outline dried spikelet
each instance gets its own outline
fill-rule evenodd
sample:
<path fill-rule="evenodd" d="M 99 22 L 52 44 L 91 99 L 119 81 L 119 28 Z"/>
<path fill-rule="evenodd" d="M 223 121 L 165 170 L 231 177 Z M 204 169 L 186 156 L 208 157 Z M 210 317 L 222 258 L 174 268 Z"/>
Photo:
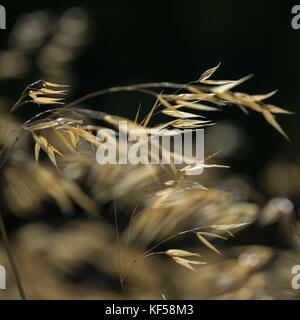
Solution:
<path fill-rule="evenodd" d="M 287 110 L 283 109 L 273 105 L 267 104 L 265 104 L 264 107 L 268 109 L 271 113 L 280 114 L 292 114 L 294 113 Z"/>
<path fill-rule="evenodd" d="M 79 136 L 74 134 L 72 131 L 69 130 L 66 132 L 69 137 L 70 140 L 74 149 L 77 150 L 78 145 L 79 141 Z"/>
<path fill-rule="evenodd" d="M 138 123 L 139 116 L 141 107 L 141 106 L 140 104 L 136 113 L 136 115 L 134 121 L 135 124 Z"/>
<path fill-rule="evenodd" d="M 201 83 L 211 85 L 221 85 L 231 83 L 235 81 L 233 80 L 205 80 L 201 81 Z"/>
<path fill-rule="evenodd" d="M 157 98 L 152 108 L 149 113 L 145 119 L 144 124 L 142 121 L 141 125 L 142 125 L 142 123 L 145 128 L 148 124 L 153 114 L 153 113 L 157 107 L 158 105 L 159 100 Z"/>
<path fill-rule="evenodd" d="M 48 146 L 47 153 L 49 158 L 52 162 L 57 169 L 58 167 L 55 156 L 54 152 L 54 148 L 52 146 Z"/>
<path fill-rule="evenodd" d="M 206 80 L 212 76 L 219 67 L 222 64 L 220 63 L 215 67 L 211 68 L 203 73 L 200 77 L 198 81 L 203 83 Z"/>
<path fill-rule="evenodd" d="M 186 118 L 192 118 L 199 117 L 203 118 L 204 117 L 194 114 L 180 111 L 176 110 L 166 109 L 161 112 L 163 113 L 170 116 L 183 119 Z"/>
<path fill-rule="evenodd" d="M 265 108 L 262 108 L 262 113 L 265 118 L 269 124 L 275 128 L 278 131 L 289 141 L 290 141 L 289 137 L 287 136 L 275 119 L 271 112 Z"/>
<path fill-rule="evenodd" d="M 211 225 L 210 227 L 217 230 L 223 230 L 228 231 L 226 230 L 236 229 L 247 226 L 250 224 L 248 223 L 236 223 L 238 224 L 234 224 L 218 225 Z"/>
<path fill-rule="evenodd" d="M 48 95 L 53 96 L 53 95 L 60 96 L 65 96 L 68 92 L 65 90 L 55 90 L 47 88 L 48 86 L 53 87 L 67 87 L 65 86 L 40 80 L 27 86 L 18 100 L 10 110 L 13 111 L 22 105 L 31 102 L 38 104 L 63 104 L 63 98 L 48 97 Z M 26 100 L 27 97 L 29 97 L 33 100 Z M 43 87 L 36 87 L 41 85 Z"/>
<path fill-rule="evenodd" d="M 232 231 L 228 230 L 225 230 L 226 233 L 233 238 L 235 237 Z"/>
<path fill-rule="evenodd" d="M 66 85 L 54 83 L 46 81 L 43 81 L 43 86 L 46 87 L 69 87 L 69 85 Z"/>
<path fill-rule="evenodd" d="M 246 81 L 252 77 L 253 77 L 253 75 L 249 75 L 240 79 L 223 85 L 212 88 L 211 91 L 216 94 L 220 94 L 225 93 L 225 92 L 230 90 L 242 83 Z"/>
<path fill-rule="evenodd" d="M 72 144 L 76 150 L 79 142 L 79 137 L 83 138 L 86 141 L 93 146 L 99 147 L 102 143 L 91 133 L 91 131 L 83 129 L 79 127 L 72 127 L 68 125 L 64 124 L 63 123 L 63 127 L 68 130 L 67 131 L 67 132 L 71 140 Z"/>
<path fill-rule="evenodd" d="M 169 109 L 174 109 L 174 107 L 168 102 L 164 99 L 162 95 L 158 95 L 157 98 L 158 101 L 164 106 Z"/>
<path fill-rule="evenodd" d="M 32 133 L 31 131 L 33 137 L 36 142 L 35 147 L 35 158 L 37 162 L 38 160 L 40 149 L 37 145 L 38 144 L 47 154 L 52 163 L 54 164 L 56 168 L 58 168 L 55 156 L 55 153 L 59 154 L 60 156 L 64 157 L 64 155 L 58 150 L 53 146 L 49 144 L 47 140 L 44 136 L 39 136 L 39 138 L 33 130 Z"/>
<path fill-rule="evenodd" d="M 193 253 L 185 250 L 177 249 L 170 249 L 165 252 L 168 256 L 186 257 L 191 256 L 200 256 L 199 254 Z"/>
<path fill-rule="evenodd" d="M 49 144 L 48 143 L 48 142 L 44 136 L 39 136 L 39 142 L 40 142 L 42 147 L 43 147 L 46 152 Z"/>
<path fill-rule="evenodd" d="M 190 173 L 194 171 L 196 171 L 200 169 L 209 168 L 228 168 L 230 167 L 225 165 L 209 164 L 200 163 L 196 163 L 194 164 L 185 166 L 185 167 L 179 169 L 180 172 L 185 172 Z"/>
<path fill-rule="evenodd" d="M 42 89 L 34 91 L 31 91 L 27 94 L 34 100 L 35 100 L 41 96 L 44 96 L 48 94 L 53 95 L 59 95 L 57 96 L 65 95 L 66 93 L 66 91 L 57 91 L 44 88 L 42 88 Z M 58 99 L 60 98 L 56 98 L 54 99 Z M 62 98 L 59 99 L 62 100 Z"/>
<path fill-rule="evenodd" d="M 183 106 L 192 109 L 203 111 L 220 111 L 220 109 L 215 107 L 210 106 L 198 103 L 199 102 L 190 102 L 182 100 L 177 99 L 176 102 L 178 104 L 181 106 Z"/>
<path fill-rule="evenodd" d="M 66 90 L 54 90 L 46 88 L 42 88 L 34 93 L 39 94 L 45 94 L 62 95 L 66 95 L 68 91 Z"/>
<path fill-rule="evenodd" d="M 237 224 L 219 225 L 214 225 L 210 226 L 212 229 L 220 231 L 226 232 L 229 236 L 234 237 L 234 235 L 231 229 L 241 229 L 239 228 L 244 227 L 250 224 L 248 223 L 240 223 L 242 224 Z"/>
<path fill-rule="evenodd" d="M 218 85 L 219 85 L 230 83 L 235 81 L 233 80 L 206 80 L 208 79 L 212 76 L 219 67 L 221 65 L 221 61 L 217 66 L 210 69 L 204 72 L 201 76 L 198 81 L 203 84 Z"/>
<path fill-rule="evenodd" d="M 39 104 L 63 104 L 65 103 L 61 101 L 64 99 L 58 98 L 38 97 L 34 97 L 36 98 L 33 98 L 33 102 Z"/>
<path fill-rule="evenodd" d="M 193 266 L 190 265 L 193 264 L 198 265 L 202 264 L 206 264 L 208 262 L 203 262 L 191 260 L 186 259 L 179 257 L 172 257 L 173 260 L 177 263 L 193 271 L 197 271 L 196 270 Z"/>
<path fill-rule="evenodd" d="M 54 132 L 59 138 L 68 149 L 73 152 L 76 151 L 76 145 L 74 148 L 74 145 L 72 141 L 71 140 L 71 144 L 58 129 L 53 129 Z"/>
<path fill-rule="evenodd" d="M 254 111 L 261 112 L 261 105 L 254 100 L 251 96 L 243 93 L 235 92 L 232 97 L 228 92 L 226 96 L 227 98 L 227 99 L 233 103 L 239 104 L 241 106 L 246 106 L 254 110 Z"/>
<path fill-rule="evenodd" d="M 173 127 L 178 128 L 201 128 L 214 124 L 209 121 L 198 120 L 186 119 L 179 119 L 172 123 L 172 125 Z"/>
<path fill-rule="evenodd" d="M 40 150 L 41 147 L 39 143 L 37 142 L 36 141 L 35 148 L 35 158 L 36 162 L 38 162 Z"/>
<path fill-rule="evenodd" d="M 196 234 L 199 240 L 205 245 L 212 250 L 221 255 L 221 252 L 206 239 L 202 236 L 202 232 L 197 232 Z"/>
<path fill-rule="evenodd" d="M 251 97 L 254 101 L 259 102 L 263 100 L 265 100 L 271 97 L 277 93 L 278 91 L 279 90 L 275 90 L 267 94 L 253 95 Z"/>
<path fill-rule="evenodd" d="M 225 240 L 227 240 L 227 238 L 217 234 L 208 232 L 201 232 L 203 231 L 197 233 L 203 236 L 204 235 L 212 237 L 219 238 Z"/>

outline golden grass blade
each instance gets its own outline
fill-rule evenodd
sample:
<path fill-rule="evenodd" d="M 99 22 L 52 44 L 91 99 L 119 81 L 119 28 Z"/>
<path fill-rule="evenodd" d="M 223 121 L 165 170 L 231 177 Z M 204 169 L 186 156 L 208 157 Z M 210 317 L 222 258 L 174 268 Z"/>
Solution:
<path fill-rule="evenodd" d="M 53 147 L 52 146 L 48 146 L 47 151 L 48 156 L 51 161 L 58 170 L 58 167 L 55 156 Z"/>
<path fill-rule="evenodd" d="M 205 127 L 214 124 L 209 121 L 195 120 L 183 119 L 185 120 L 178 119 L 180 120 L 176 120 L 172 125 L 173 127 L 178 128 L 198 128 Z"/>
<path fill-rule="evenodd" d="M 204 92 L 200 93 L 196 92 L 198 93 L 188 93 L 176 95 L 171 96 L 173 100 L 179 100 L 190 101 L 188 100 L 197 101 L 206 101 L 213 102 L 217 102 L 219 101 L 215 98 L 215 94 L 213 93 L 208 93 Z M 177 108 L 179 107 L 177 106 L 176 106 Z"/>
<path fill-rule="evenodd" d="M 51 146 L 51 147 L 55 153 L 59 154 L 59 155 L 65 159 L 65 156 L 58 150 L 53 146 Z"/>
<path fill-rule="evenodd" d="M 39 138 L 38 138 L 40 142 L 42 147 L 43 147 L 46 152 L 48 147 L 48 142 L 44 136 L 39 136 Z"/>
<path fill-rule="evenodd" d="M 63 154 L 58 150 L 54 147 L 49 144 L 47 140 L 44 136 L 40 136 L 38 137 L 33 131 L 31 132 L 36 142 L 35 149 L 35 157 L 36 161 L 38 160 L 40 149 L 38 146 L 39 145 L 45 151 L 52 162 L 57 168 L 57 164 L 54 152 L 65 158 Z"/>
<path fill-rule="evenodd" d="M 55 133 L 63 143 L 69 150 L 73 152 L 76 151 L 74 146 L 72 142 L 72 145 L 63 135 L 63 134 L 56 129 L 53 129 Z"/>
<path fill-rule="evenodd" d="M 220 94 L 230 90 L 235 87 L 251 78 L 254 75 L 249 75 L 233 82 L 216 87 L 212 88 L 212 92 L 217 93 L 215 94 Z"/>
<path fill-rule="evenodd" d="M 263 100 L 265 100 L 271 97 L 277 93 L 278 91 L 279 90 L 275 90 L 267 94 L 253 95 L 251 96 L 254 101 L 259 102 Z"/>
<path fill-rule="evenodd" d="M 248 222 L 244 223 L 234 224 L 218 225 L 211 225 L 210 227 L 217 230 L 229 230 L 238 228 L 243 227 L 249 224 Z"/>
<path fill-rule="evenodd" d="M 72 131 L 68 130 L 67 132 L 67 136 L 68 135 L 73 147 L 74 147 L 75 150 L 77 150 L 79 140 L 78 142 L 78 140 L 75 135 Z"/>
<path fill-rule="evenodd" d="M 212 250 L 221 255 L 222 255 L 220 251 L 214 246 L 206 239 L 200 234 L 202 233 L 197 232 L 196 234 L 199 240 L 205 245 Z"/>
<path fill-rule="evenodd" d="M 215 225 L 209 226 L 213 229 L 226 232 L 228 234 L 232 237 L 234 238 L 235 237 L 231 230 L 232 229 L 237 229 L 243 227 L 244 227 L 250 223 L 247 222 L 245 223 L 233 224 L 219 225 Z"/>
<path fill-rule="evenodd" d="M 207 264 L 207 262 L 200 261 L 190 260 L 189 260 L 185 259 L 191 264 L 199 265 L 202 264 Z"/>
<path fill-rule="evenodd" d="M 217 85 L 221 85 L 231 83 L 235 81 L 233 80 L 204 80 L 200 82 L 204 84 Z"/>
<path fill-rule="evenodd" d="M 229 166 L 223 165 L 212 164 L 196 163 L 197 164 L 188 165 L 178 170 L 181 172 L 189 171 L 190 172 L 197 170 L 201 168 L 230 168 Z"/>
<path fill-rule="evenodd" d="M 193 270 L 191 271 L 196 271 L 196 269 L 190 265 L 188 260 L 178 257 L 173 257 L 172 259 L 177 263 L 188 269 Z"/>
<path fill-rule="evenodd" d="M 234 234 L 229 230 L 225 230 L 231 237 L 235 238 Z"/>
<path fill-rule="evenodd" d="M 35 158 L 36 164 L 38 162 L 40 150 L 41 147 L 39 143 L 37 142 L 36 141 L 35 148 Z"/>
<path fill-rule="evenodd" d="M 64 85 L 50 82 L 46 81 L 43 81 L 43 85 L 44 87 L 48 86 L 53 87 L 69 87 L 69 85 Z"/>
<path fill-rule="evenodd" d="M 250 108 L 254 110 L 254 111 L 261 112 L 261 105 L 252 98 L 253 97 L 249 95 L 244 93 L 236 92 L 234 93 L 233 94 L 233 100 L 232 98 L 231 102 L 237 104 L 238 106 L 243 105 L 245 105 Z M 226 93 L 224 94 L 218 95 L 221 97 L 225 95 L 226 95 Z M 229 100 L 231 99 L 231 96 L 228 96 Z"/>
<path fill-rule="evenodd" d="M 49 94 L 62 95 L 66 95 L 68 91 L 66 90 L 54 90 L 46 88 L 42 88 L 39 90 L 35 92 L 40 92 L 42 94 Z"/>
<path fill-rule="evenodd" d="M 265 108 L 262 108 L 262 113 L 267 122 L 272 126 L 280 133 L 289 141 L 290 141 L 289 137 L 288 137 L 280 126 L 275 119 L 271 112 Z"/>
<path fill-rule="evenodd" d="M 269 104 L 265 104 L 264 107 L 266 107 L 271 113 L 280 114 L 294 114 L 294 112 L 289 111 L 273 105 Z"/>
<path fill-rule="evenodd" d="M 94 138 L 94 135 L 85 130 L 80 128 L 81 127 L 72 127 L 67 125 L 63 125 L 66 129 L 83 138 Z"/>
<path fill-rule="evenodd" d="M 158 101 L 167 108 L 170 109 L 174 109 L 174 107 L 169 103 L 160 95 L 158 95 L 157 98 Z"/>
<path fill-rule="evenodd" d="M 134 121 L 135 125 L 138 121 L 139 115 L 140 114 L 141 104 L 140 104 L 137 111 Z"/>
<path fill-rule="evenodd" d="M 158 104 L 159 99 L 157 98 L 155 102 L 155 103 L 147 116 L 143 125 L 145 127 L 147 126 Z"/>
<path fill-rule="evenodd" d="M 209 106 L 195 102 L 189 102 L 182 100 L 176 100 L 176 103 L 185 107 L 197 110 L 204 111 L 219 111 L 220 109 L 218 108 Z"/>
<path fill-rule="evenodd" d="M 190 252 L 185 250 L 177 249 L 170 249 L 165 252 L 168 256 L 171 256 L 183 257 L 194 256 L 200 256 L 199 254 Z"/>
<path fill-rule="evenodd" d="M 204 235 L 212 237 L 219 238 L 225 240 L 227 240 L 227 238 L 220 235 L 208 232 L 197 232 L 203 236 Z"/>
<path fill-rule="evenodd" d="M 177 263 L 183 266 L 184 267 L 189 269 L 193 271 L 196 271 L 196 269 L 192 266 L 189 264 L 194 264 L 198 265 L 202 264 L 206 264 L 206 262 L 202 262 L 198 261 L 189 260 L 179 257 L 172 257 L 173 260 Z"/>
<path fill-rule="evenodd" d="M 203 118 L 203 116 L 198 115 L 186 112 L 179 111 L 177 110 L 165 109 L 161 112 L 166 115 L 178 118 L 194 118 L 199 117 Z"/>
<path fill-rule="evenodd" d="M 76 143 L 76 148 L 78 148 L 80 137 L 78 133 L 76 132 L 73 134 L 75 135 Z M 77 128 L 79 128 L 80 127 L 78 123 Z"/>
<path fill-rule="evenodd" d="M 60 101 L 63 99 L 55 98 L 51 98 L 39 97 L 35 97 L 37 98 L 33 98 L 33 102 L 39 104 L 63 104 L 65 103 Z"/>

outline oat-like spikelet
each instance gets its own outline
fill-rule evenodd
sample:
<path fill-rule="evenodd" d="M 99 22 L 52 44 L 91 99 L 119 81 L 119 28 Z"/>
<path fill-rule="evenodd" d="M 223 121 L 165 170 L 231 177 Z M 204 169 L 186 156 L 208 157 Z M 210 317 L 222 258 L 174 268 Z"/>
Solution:
<path fill-rule="evenodd" d="M 61 104 L 62 105 L 64 104 L 62 96 L 64 96 L 67 94 L 67 90 L 57 90 L 57 88 L 65 88 L 69 86 L 53 83 L 48 82 L 40 80 L 27 86 L 18 100 L 11 109 L 11 112 L 15 110 L 22 105 L 30 102 L 35 103 L 39 105 Z M 26 100 L 29 96 L 30 100 Z"/>

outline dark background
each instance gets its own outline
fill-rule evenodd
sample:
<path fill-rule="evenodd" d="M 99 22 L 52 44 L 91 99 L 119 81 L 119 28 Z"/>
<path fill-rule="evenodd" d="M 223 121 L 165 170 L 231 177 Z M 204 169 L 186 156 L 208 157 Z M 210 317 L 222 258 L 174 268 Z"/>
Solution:
<path fill-rule="evenodd" d="M 9 34 L 16 21 L 22 14 L 43 9 L 49 9 L 58 18 L 68 7 L 81 6 L 88 13 L 91 26 L 89 33 L 89 40 L 80 55 L 72 65 L 72 71 L 75 79 L 71 99 L 92 91 L 112 86 L 131 83 L 167 81 L 184 83 L 197 79 L 204 70 L 223 62 L 214 78 L 221 79 L 236 79 L 251 73 L 256 76 L 241 86 L 237 90 L 256 94 L 269 92 L 275 89 L 279 89 L 278 93 L 270 99 L 271 103 L 295 112 L 294 116 L 279 116 L 279 122 L 293 141 L 289 144 L 280 134 L 268 125 L 260 114 L 252 112 L 247 116 L 233 107 L 220 114 L 212 115 L 214 120 L 230 119 L 244 129 L 247 134 L 247 144 L 235 158 L 227 159 L 233 171 L 250 175 L 255 185 L 260 186 L 256 179 L 267 162 L 277 157 L 290 160 L 298 158 L 299 150 L 298 128 L 299 116 L 297 112 L 299 100 L 298 82 L 300 69 L 300 30 L 293 30 L 291 26 L 291 8 L 298 2 L 278 1 L 202 1 L 197 0 L 179 1 L 37 1 L 22 1 L 10 1 L 5 5 L 7 12 L 7 30 L 1 30 L 1 48 L 6 50 Z M 91 103 L 115 114 L 133 117 L 140 102 L 146 101 L 149 109 L 149 101 L 140 95 L 119 95 L 93 100 Z M 33 68 L 27 78 L 1 81 L 1 92 L 13 101 L 17 99 L 19 92 L 31 81 L 38 80 L 38 75 Z M 22 119 L 29 115 L 24 112 L 19 114 Z"/>

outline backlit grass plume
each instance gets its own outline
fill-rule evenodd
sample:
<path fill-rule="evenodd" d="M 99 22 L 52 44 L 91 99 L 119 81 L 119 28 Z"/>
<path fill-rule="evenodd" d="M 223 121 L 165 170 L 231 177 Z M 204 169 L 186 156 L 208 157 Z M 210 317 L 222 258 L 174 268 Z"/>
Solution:
<path fill-rule="evenodd" d="M 210 162 L 214 155 L 207 155 L 206 163 L 197 163 L 186 166 L 175 165 L 176 151 L 170 151 L 171 165 L 160 164 L 156 165 L 147 164 L 131 165 L 109 164 L 99 165 L 96 160 L 95 151 L 104 143 L 97 138 L 98 130 L 112 127 L 115 131 L 123 129 L 119 126 L 120 121 L 126 121 L 128 134 L 138 128 L 148 135 L 151 130 L 158 130 L 175 128 L 181 130 L 188 129 L 192 131 L 214 125 L 207 117 L 207 112 L 220 111 L 230 105 L 238 107 L 244 112 L 253 111 L 261 113 L 268 123 L 287 139 L 288 137 L 274 117 L 278 114 L 289 114 L 289 111 L 264 102 L 276 92 L 266 94 L 254 95 L 233 91 L 238 85 L 252 77 L 247 76 L 237 80 L 210 80 L 219 65 L 203 73 L 199 80 L 186 84 L 171 83 L 167 82 L 139 84 L 106 89 L 91 93 L 70 103 L 65 102 L 68 86 L 40 80 L 28 86 L 10 111 L 14 111 L 28 103 L 32 103 L 38 105 L 37 114 L 20 126 L 14 125 L 14 134 L 3 145 L 1 174 L 4 178 L 6 187 L 1 189 L 5 199 L 17 199 L 12 202 L 7 202 L 7 209 L 14 214 L 41 206 L 44 200 L 53 199 L 65 214 L 71 213 L 73 201 L 93 217 L 101 217 L 102 207 L 108 203 L 113 203 L 117 245 L 119 277 L 124 293 L 126 292 L 124 283 L 134 264 L 144 258 L 159 254 L 163 254 L 179 265 L 194 271 L 210 261 L 199 259 L 199 252 L 192 252 L 183 248 L 184 238 L 188 236 L 198 244 L 199 250 L 208 249 L 219 255 L 223 254 L 212 242 L 216 240 L 225 241 L 235 233 L 251 224 L 256 218 L 259 209 L 256 204 L 247 202 L 238 202 L 231 193 L 224 191 L 217 187 L 206 187 L 199 176 L 189 176 L 184 173 L 189 170 L 194 170 L 199 167 L 208 169 L 227 167 Z M 154 103 L 146 117 L 140 119 L 139 110 L 132 120 L 98 110 L 87 109 L 83 102 L 96 97 L 122 91 L 138 91 L 153 97 Z M 29 134 L 34 142 L 34 152 L 19 149 L 22 139 Z M 127 251 L 134 243 L 142 253 L 138 258 L 128 261 Z M 157 114 L 163 114 L 170 118 L 166 122 L 150 126 Z M 127 225 L 120 228 L 118 208 L 122 208 L 122 213 L 127 215 Z M 109 136 L 106 142 L 116 146 L 119 142 L 116 136 Z M 175 240 L 176 246 L 162 251 L 158 247 L 166 247 Z M 41 160 L 41 153 L 47 156 L 48 160 Z M 53 108 L 47 109 L 47 105 L 57 105 Z M 49 166 L 49 159 L 54 167 Z M 159 145 L 160 151 L 164 147 Z"/>

